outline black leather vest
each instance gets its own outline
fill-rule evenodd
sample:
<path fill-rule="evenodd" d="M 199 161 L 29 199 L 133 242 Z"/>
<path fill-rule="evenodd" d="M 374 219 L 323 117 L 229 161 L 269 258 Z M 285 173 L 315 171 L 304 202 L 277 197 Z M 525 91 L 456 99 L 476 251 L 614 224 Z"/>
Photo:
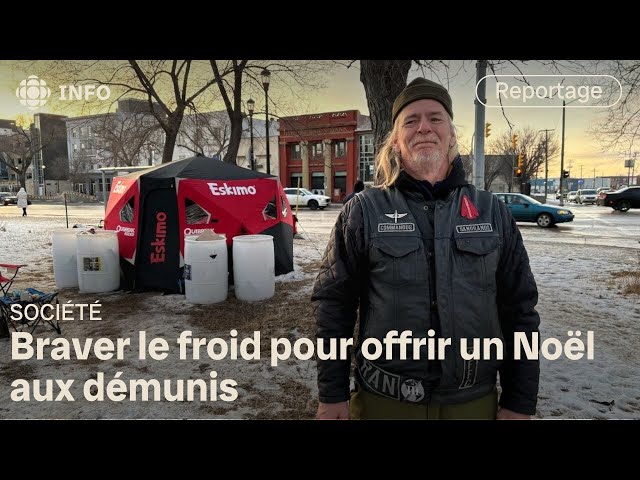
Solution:
<path fill-rule="evenodd" d="M 356 352 L 358 382 L 364 388 L 384 396 L 402 401 L 421 403 L 459 403 L 483 396 L 494 388 L 499 361 L 494 360 L 463 360 L 460 354 L 460 340 L 465 337 L 470 348 L 474 338 L 502 338 L 496 301 L 496 274 L 502 246 L 502 221 L 497 197 L 488 192 L 476 190 L 471 184 L 453 190 L 447 199 L 430 202 L 434 209 L 433 229 L 422 217 L 426 214 L 396 188 L 383 189 L 371 188 L 357 195 L 362 204 L 365 226 L 365 241 L 369 262 L 368 285 L 364 288 L 360 309 L 359 339 Z M 441 338 L 451 338 L 451 345 L 445 347 L 441 363 L 442 373 L 439 384 L 433 388 L 427 384 L 428 354 L 437 359 L 438 352 L 428 344 L 416 348 L 421 358 L 415 360 L 413 344 L 408 345 L 406 359 L 400 359 L 400 346 L 394 345 L 389 359 L 385 354 L 375 360 L 366 360 L 361 346 L 367 338 L 384 339 L 388 332 L 410 330 L 413 338 L 430 338 L 433 305 L 437 305 Z M 430 284 L 428 254 L 433 254 L 435 261 L 435 286 Z M 433 244 L 434 252 L 428 252 L 424 244 Z"/>

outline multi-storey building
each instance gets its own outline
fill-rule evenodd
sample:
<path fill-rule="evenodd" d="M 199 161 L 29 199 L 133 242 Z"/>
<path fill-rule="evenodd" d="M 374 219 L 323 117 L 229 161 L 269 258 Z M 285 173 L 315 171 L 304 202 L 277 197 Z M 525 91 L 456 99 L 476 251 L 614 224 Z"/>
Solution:
<path fill-rule="evenodd" d="M 369 184 L 373 183 L 373 141 L 368 117 L 362 115 L 355 109 L 346 111 L 284 117 L 280 119 L 279 153 L 280 161 L 280 180 L 285 185 L 294 187 L 299 185 L 310 190 L 330 196 L 333 202 L 339 202 L 352 190 L 355 181 L 359 178 Z"/>

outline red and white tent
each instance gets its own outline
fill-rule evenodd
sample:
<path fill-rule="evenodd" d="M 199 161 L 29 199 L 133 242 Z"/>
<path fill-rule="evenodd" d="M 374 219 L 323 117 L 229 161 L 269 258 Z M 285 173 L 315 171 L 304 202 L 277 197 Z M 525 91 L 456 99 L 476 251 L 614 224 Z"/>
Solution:
<path fill-rule="evenodd" d="M 125 289 L 157 289 L 171 291 L 181 291 L 185 235 L 202 233 L 206 229 L 225 234 L 229 248 L 235 235 L 266 234 L 274 237 L 275 275 L 287 273 L 293 270 L 293 240 L 295 225 L 291 209 L 278 178 L 206 157 L 198 156 L 161 165 L 113 179 L 105 219 L 105 229 L 117 231 Z M 232 274 L 232 255 L 228 255 Z"/>

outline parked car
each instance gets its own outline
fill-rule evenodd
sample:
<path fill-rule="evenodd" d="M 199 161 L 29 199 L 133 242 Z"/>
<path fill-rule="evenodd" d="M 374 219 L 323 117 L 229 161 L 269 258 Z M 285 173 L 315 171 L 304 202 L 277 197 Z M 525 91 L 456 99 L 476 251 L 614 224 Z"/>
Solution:
<path fill-rule="evenodd" d="M 612 190 L 610 187 L 600 187 L 596 189 L 598 195 L 603 192 L 613 191 Z"/>
<path fill-rule="evenodd" d="M 584 204 L 588 203 L 595 204 L 597 199 L 597 191 L 594 189 L 578 189 L 576 196 L 576 202 L 580 204 Z"/>
<path fill-rule="evenodd" d="M 567 202 L 574 202 L 576 201 L 577 191 L 569 191 L 566 198 Z"/>
<path fill-rule="evenodd" d="M 624 212 L 628 211 L 631 208 L 640 208 L 640 186 L 632 186 L 630 187 L 626 187 L 616 191 L 610 192 L 604 192 L 599 195 L 598 201 L 598 205 L 609 206 L 616 210 Z"/>
<path fill-rule="evenodd" d="M 17 197 L 15 194 L 8 192 L 0 192 L 0 205 L 4 205 L 17 204 Z"/>
<path fill-rule="evenodd" d="M 565 208 L 543 204 L 532 198 L 523 194 L 511 193 L 497 193 L 498 198 L 506 204 L 515 220 L 522 222 L 535 222 L 539 226 L 543 228 L 549 227 L 556 223 L 569 222 L 573 221 L 574 215 L 571 211 Z"/>
<path fill-rule="evenodd" d="M 331 201 L 330 197 L 323 195 L 317 195 L 304 188 L 297 189 L 288 187 L 284 189 L 285 194 L 292 208 L 294 208 L 296 204 L 300 206 L 308 206 L 311 210 L 322 209 L 330 205 Z"/>
<path fill-rule="evenodd" d="M 557 191 L 555 194 L 555 199 L 558 200 L 559 200 L 561 196 L 560 191 Z M 567 192 L 565 191 L 563 191 L 562 194 L 562 198 L 566 200 L 567 196 Z"/>

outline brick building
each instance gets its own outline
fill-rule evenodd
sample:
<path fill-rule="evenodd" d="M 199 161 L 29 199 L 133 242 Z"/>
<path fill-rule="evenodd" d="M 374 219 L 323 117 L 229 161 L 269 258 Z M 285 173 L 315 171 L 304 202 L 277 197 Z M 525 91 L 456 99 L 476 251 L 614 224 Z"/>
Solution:
<path fill-rule="evenodd" d="M 280 118 L 279 153 L 279 163 L 280 181 L 286 186 L 296 187 L 299 181 L 301 187 L 331 196 L 332 202 L 341 202 L 348 192 L 352 192 L 353 185 L 361 170 L 368 172 L 372 169 L 369 165 L 361 165 L 360 143 L 372 144 L 369 120 L 355 109 L 346 111 L 284 117 Z M 366 157 L 373 161 L 372 152 L 363 152 L 362 156 L 367 153 Z"/>

